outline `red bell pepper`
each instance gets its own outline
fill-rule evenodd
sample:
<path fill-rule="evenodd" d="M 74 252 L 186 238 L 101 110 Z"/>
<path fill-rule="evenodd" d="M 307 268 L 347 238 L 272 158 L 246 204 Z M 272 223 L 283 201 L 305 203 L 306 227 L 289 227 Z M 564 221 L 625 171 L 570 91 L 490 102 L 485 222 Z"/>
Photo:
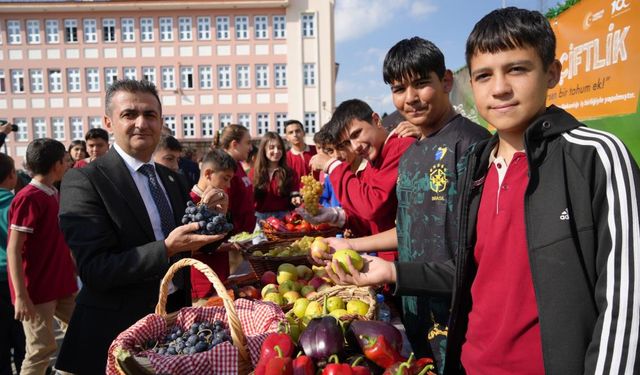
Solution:
<path fill-rule="evenodd" d="M 363 366 L 359 366 L 359 364 L 364 358 L 365 357 L 360 357 L 357 359 L 351 364 L 352 368 L 352 374 L 355 375 L 371 375 L 371 371 L 367 367 Z"/>
<path fill-rule="evenodd" d="M 353 375 L 352 367 L 348 364 L 342 364 L 338 362 L 338 357 L 334 354 L 328 358 L 328 363 L 323 370 L 322 375 Z"/>
<path fill-rule="evenodd" d="M 374 338 L 362 335 L 359 337 L 367 342 L 366 343 L 363 348 L 363 354 L 375 363 L 383 368 L 388 368 L 399 362 L 404 362 L 405 360 L 387 341 L 384 336 L 380 335 Z"/>
<path fill-rule="evenodd" d="M 260 362 L 265 361 L 265 364 L 270 359 L 276 357 L 277 353 L 274 347 L 278 346 L 281 352 L 283 357 L 293 357 L 295 350 L 295 344 L 292 339 L 288 334 L 284 333 L 272 333 L 266 338 L 261 347 Z"/>
<path fill-rule="evenodd" d="M 299 355 L 293 362 L 293 375 L 315 375 L 315 366 L 312 359 L 305 355 Z"/>
<path fill-rule="evenodd" d="M 276 345 L 274 348 L 278 356 L 272 358 L 266 362 L 264 375 L 293 375 L 293 369 L 292 358 L 283 356 L 281 349 Z"/>
<path fill-rule="evenodd" d="M 411 373 L 415 375 L 435 375 L 436 373 L 435 365 L 433 359 L 429 357 L 425 357 L 419 359 L 415 361 L 411 367 Z"/>
<path fill-rule="evenodd" d="M 383 375 L 413 375 L 414 373 L 412 372 L 413 366 L 414 355 L 412 352 L 410 356 L 406 361 L 402 362 L 397 362 L 392 365 L 387 367 Z"/>

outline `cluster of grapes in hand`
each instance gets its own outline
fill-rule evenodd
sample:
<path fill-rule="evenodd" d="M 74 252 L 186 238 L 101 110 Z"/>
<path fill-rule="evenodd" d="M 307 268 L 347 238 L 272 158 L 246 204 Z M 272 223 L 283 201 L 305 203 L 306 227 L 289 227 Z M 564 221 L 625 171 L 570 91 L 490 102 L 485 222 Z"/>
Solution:
<path fill-rule="evenodd" d="M 182 224 L 188 224 L 192 222 L 196 222 L 199 223 L 199 229 L 195 232 L 199 234 L 212 235 L 230 232 L 233 228 L 232 224 L 227 222 L 225 215 L 210 211 L 206 205 L 202 204 L 196 205 L 191 201 L 189 201 L 185 210 L 185 213 L 182 219 Z"/>
<path fill-rule="evenodd" d="M 227 341 L 231 341 L 229 331 L 225 329 L 222 321 L 217 320 L 212 323 L 206 322 L 196 322 L 192 324 L 190 328 L 183 331 L 180 327 L 174 325 L 161 342 L 151 342 L 146 344 L 156 353 L 163 355 L 189 355 L 210 350 L 217 345 Z"/>
<path fill-rule="evenodd" d="M 323 190 L 322 184 L 313 177 L 314 176 L 310 174 L 301 177 L 301 182 L 303 186 L 301 189 L 301 193 L 304 204 L 304 209 L 308 212 L 313 216 L 317 215 L 319 212 L 319 201 L 322 194 Z"/>

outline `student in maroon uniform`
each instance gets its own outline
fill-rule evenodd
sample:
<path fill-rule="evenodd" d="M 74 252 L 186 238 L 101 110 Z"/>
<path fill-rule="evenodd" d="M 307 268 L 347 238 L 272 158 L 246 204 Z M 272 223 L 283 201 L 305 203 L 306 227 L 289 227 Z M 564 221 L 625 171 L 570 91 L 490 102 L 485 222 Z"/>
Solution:
<path fill-rule="evenodd" d="M 312 172 L 309 163 L 311 157 L 317 153 L 315 146 L 306 144 L 304 139 L 305 135 L 303 124 L 297 120 L 289 120 L 285 122 L 285 131 L 286 139 L 291 145 L 291 149 L 286 153 L 287 163 L 299 176 L 307 175 Z M 319 175 L 315 175 L 316 179 L 318 179 Z"/>

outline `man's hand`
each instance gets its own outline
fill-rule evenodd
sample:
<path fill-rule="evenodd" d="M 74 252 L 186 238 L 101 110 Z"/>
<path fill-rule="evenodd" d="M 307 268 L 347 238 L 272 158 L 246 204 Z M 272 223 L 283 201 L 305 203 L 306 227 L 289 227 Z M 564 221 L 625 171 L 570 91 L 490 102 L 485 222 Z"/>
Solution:
<path fill-rule="evenodd" d="M 15 303 L 15 308 L 14 306 L 15 313 L 14 315 L 16 320 L 21 321 L 29 321 L 36 318 L 36 313 L 35 308 L 31 300 L 28 296 L 20 297 L 16 296 Z"/>
<path fill-rule="evenodd" d="M 224 214 L 227 212 L 229 204 L 229 198 L 227 194 L 221 189 L 207 187 L 204 191 L 201 198 L 201 202 L 207 206 L 211 210 Z"/>
<path fill-rule="evenodd" d="M 319 250 L 313 251 L 309 250 L 309 255 L 312 259 L 315 264 L 320 265 L 326 266 L 330 264 L 332 258 L 332 254 L 334 253 L 336 248 L 341 249 L 348 247 L 335 247 L 331 245 L 331 240 L 341 240 L 336 238 L 324 238 L 321 240 L 329 246 L 328 251 Z"/>
<path fill-rule="evenodd" d="M 394 131 L 400 138 L 405 137 L 413 137 L 418 139 L 422 137 L 422 132 L 419 127 L 414 125 L 407 121 L 401 121 L 394 130 Z"/>
<path fill-rule="evenodd" d="M 167 256 L 170 257 L 178 253 L 188 251 L 194 251 L 207 244 L 223 239 L 226 234 L 210 235 L 195 234 L 194 232 L 199 229 L 199 223 L 190 223 L 175 228 L 167 237 L 164 241 L 167 252 Z"/>
<path fill-rule="evenodd" d="M 337 285 L 375 286 L 387 283 L 395 283 L 396 279 L 396 270 L 393 262 L 389 262 L 378 257 L 363 255 L 364 265 L 362 271 L 358 271 L 354 268 L 350 258 L 347 256 L 347 264 L 350 275 L 346 273 L 335 259 L 331 262 L 337 270 L 334 272 L 330 264 L 325 267 L 328 275 Z"/>
<path fill-rule="evenodd" d="M 319 211 L 317 215 L 313 216 L 305 209 L 301 207 L 296 208 L 295 211 L 302 216 L 304 220 L 314 225 L 317 225 L 323 223 L 327 223 L 333 226 L 340 227 L 344 224 L 346 218 L 344 212 L 341 208 L 333 207 L 326 207 L 320 206 Z"/>
<path fill-rule="evenodd" d="M 311 168 L 315 171 L 316 170 L 326 171 L 326 169 L 332 161 L 337 160 L 325 154 L 324 154 L 319 153 L 311 157 L 309 164 Z"/>
<path fill-rule="evenodd" d="M 12 132 L 12 125 L 11 123 L 7 123 L 3 125 L 0 125 L 0 133 L 3 133 L 7 135 Z"/>
<path fill-rule="evenodd" d="M 300 206 L 302 202 L 301 196 L 298 195 L 291 198 L 291 203 L 296 207 Z"/>

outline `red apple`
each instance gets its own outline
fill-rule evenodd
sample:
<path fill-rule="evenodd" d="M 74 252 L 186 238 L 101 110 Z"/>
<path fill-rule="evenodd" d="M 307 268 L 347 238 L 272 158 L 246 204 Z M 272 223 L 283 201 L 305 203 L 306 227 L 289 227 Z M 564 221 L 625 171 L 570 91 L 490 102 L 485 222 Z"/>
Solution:
<path fill-rule="evenodd" d="M 262 275 L 261 279 L 261 283 L 264 287 L 265 286 L 269 284 L 276 284 L 277 282 L 277 275 L 272 271 L 267 271 Z"/>
<path fill-rule="evenodd" d="M 315 290 L 319 290 L 317 289 L 322 285 L 326 283 L 322 278 L 315 276 L 317 277 L 313 277 L 309 282 L 308 285 L 312 286 Z"/>

